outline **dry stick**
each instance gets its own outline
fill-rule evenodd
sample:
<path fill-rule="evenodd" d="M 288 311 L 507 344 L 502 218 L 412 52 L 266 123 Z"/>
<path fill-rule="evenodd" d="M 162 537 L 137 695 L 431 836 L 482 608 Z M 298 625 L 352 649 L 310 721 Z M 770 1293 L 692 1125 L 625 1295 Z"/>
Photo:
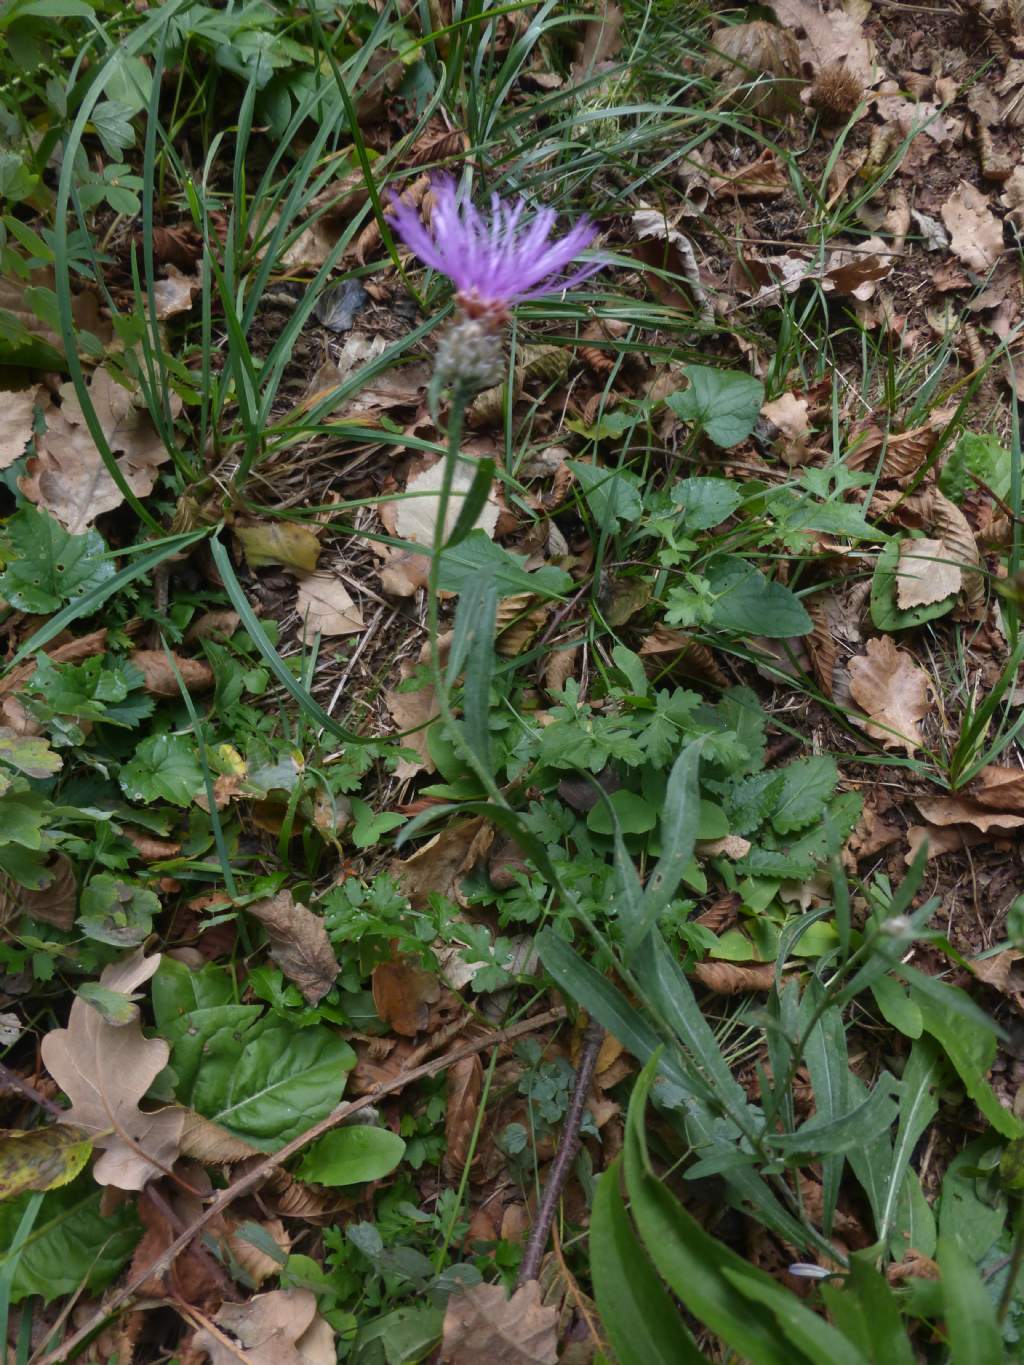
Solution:
<path fill-rule="evenodd" d="M 252 1189 L 271 1171 L 280 1166 L 301 1150 L 306 1144 L 342 1122 L 351 1115 L 373 1104 L 383 1096 L 403 1088 L 410 1083 L 432 1076 L 461 1060 L 486 1049 L 538 1030 L 566 1017 L 565 1007 L 557 1007 L 467 1044 L 399 1075 L 356 1100 L 341 1106 L 217 1195 L 209 1206 L 167 1249 L 130 1283 L 115 1293 L 105 1306 L 69 1340 L 37 1361 L 35 1365 L 59 1365 L 80 1345 L 88 1339 L 149 1279 L 162 1273 L 205 1226 L 221 1214 L 234 1199 Z"/>
<path fill-rule="evenodd" d="M 36 1090 L 33 1086 L 4 1064 L 0 1063 L 0 1089 L 9 1088 L 44 1110 L 58 1121 L 66 1121 L 67 1113 L 63 1108 Z"/>
<path fill-rule="evenodd" d="M 537 1278 L 559 1199 L 580 1144 L 580 1132 L 587 1096 L 593 1079 L 605 1029 L 596 1021 L 591 1019 L 585 1031 L 574 1090 L 556 1154 L 535 1223 L 530 1235 L 517 1280 L 517 1287 Z"/>

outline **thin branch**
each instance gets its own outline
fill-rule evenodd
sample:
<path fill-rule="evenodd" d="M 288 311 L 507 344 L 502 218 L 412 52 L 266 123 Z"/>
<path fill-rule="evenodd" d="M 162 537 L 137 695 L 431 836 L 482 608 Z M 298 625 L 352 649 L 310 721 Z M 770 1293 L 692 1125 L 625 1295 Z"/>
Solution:
<path fill-rule="evenodd" d="M 34 1365 L 57 1365 L 69 1359 L 76 1348 L 87 1342 L 144 1283 L 165 1271 L 199 1232 L 219 1215 L 238 1197 L 254 1188 L 272 1171 L 288 1161 L 310 1142 L 341 1123 L 350 1116 L 375 1103 L 384 1095 L 395 1092 L 416 1081 L 433 1076 L 457 1062 L 489 1048 L 541 1029 L 564 1018 L 566 1013 L 565 1007 L 557 1007 L 464 1045 L 411 1070 L 405 1071 L 357 1100 L 341 1105 L 329 1115 L 219 1193 L 202 1213 L 167 1249 L 128 1284 L 116 1292 L 98 1313 L 66 1342 L 39 1358 L 33 1358 Z"/>
<path fill-rule="evenodd" d="M 580 1133 L 586 1101 L 596 1068 L 598 1057 L 604 1036 L 604 1028 L 596 1021 L 591 1019 L 585 1031 L 573 1094 L 563 1127 L 558 1147 L 534 1226 L 531 1232 L 516 1283 L 520 1286 L 537 1278 L 561 1193 L 580 1145 Z"/>

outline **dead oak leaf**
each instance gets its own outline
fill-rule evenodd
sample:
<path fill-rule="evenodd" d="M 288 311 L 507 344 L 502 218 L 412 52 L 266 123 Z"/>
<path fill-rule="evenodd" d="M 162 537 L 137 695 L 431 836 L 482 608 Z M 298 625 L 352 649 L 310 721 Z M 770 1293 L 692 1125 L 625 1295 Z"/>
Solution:
<path fill-rule="evenodd" d="M 7 468 L 22 456 L 34 433 L 35 410 L 37 402 L 41 402 L 43 391 L 34 386 L 26 389 L 14 391 L 4 391 L 0 403 L 0 469 Z"/>
<path fill-rule="evenodd" d="M 923 538 L 902 540 L 900 544 L 900 555 L 896 572 L 896 595 L 898 607 L 903 610 L 940 602 L 961 589 L 963 579 L 960 567 L 950 561 L 940 540 Z"/>
<path fill-rule="evenodd" d="M 138 1105 L 159 1072 L 167 1065 L 170 1049 L 164 1039 L 144 1037 L 138 1021 L 115 1027 L 81 997 L 74 998 L 67 1027 L 49 1032 L 42 1040 L 42 1058 L 51 1075 L 71 1101 L 68 1121 L 86 1130 L 103 1153 L 92 1171 L 98 1183 L 128 1190 L 141 1190 L 149 1180 L 167 1170 L 176 1158 L 184 1120 L 183 1110 L 170 1108 L 144 1113 Z M 108 989 L 128 995 L 151 976 L 159 964 L 160 954 L 145 959 L 140 950 L 103 970 L 99 983 Z"/>
<path fill-rule="evenodd" d="M 982 833 L 1008 831 L 1024 826 L 1024 814 L 1015 814 L 1004 811 L 987 809 L 972 797 L 958 796 L 916 798 L 915 804 L 923 818 L 931 824 L 940 827 L 955 825 L 968 825 Z"/>
<path fill-rule="evenodd" d="M 957 189 L 947 200 L 941 210 L 942 220 L 950 235 L 952 250 L 968 269 L 981 273 L 991 268 L 1001 256 L 1003 249 L 1003 235 L 1002 224 L 992 211 L 987 197 L 965 180 L 961 180 Z"/>
<path fill-rule="evenodd" d="M 461 889 L 461 882 L 487 853 L 494 838 L 494 828 L 482 815 L 447 828 L 435 836 L 408 858 L 394 863 L 392 869 L 401 887 L 415 907 L 425 906 L 430 893 L 437 893 L 459 904 L 465 904 Z"/>
<path fill-rule="evenodd" d="M 270 898 L 246 906 L 246 912 L 265 925 L 270 943 L 270 955 L 288 978 L 295 983 L 310 1004 L 316 1004 L 332 987 L 341 969 L 334 955 L 323 921 L 306 906 L 295 901 L 289 891 L 285 890 Z"/>
<path fill-rule="evenodd" d="M 316 1298 L 312 1292 L 301 1287 L 257 1295 L 241 1303 L 225 1303 L 211 1321 L 221 1331 L 216 1335 L 206 1327 L 197 1331 L 193 1339 L 195 1346 L 208 1351 L 212 1365 L 239 1365 L 240 1357 L 252 1365 L 336 1365 L 335 1332 L 317 1310 Z"/>
<path fill-rule="evenodd" d="M 333 637 L 357 633 L 365 627 L 363 617 L 344 584 L 336 575 L 326 572 L 316 572 L 299 579 L 296 601 L 296 610 L 302 621 L 302 640 L 307 645 L 312 645 L 317 634 Z"/>
<path fill-rule="evenodd" d="M 840 64 L 864 86 L 872 85 L 880 74 L 875 62 L 874 46 L 864 32 L 860 21 L 837 4 L 825 14 L 813 0 L 771 0 L 771 8 L 782 25 L 792 30 L 797 38 L 802 61 L 816 73 L 824 68 Z"/>
<path fill-rule="evenodd" d="M 1024 769 L 992 765 L 988 765 L 982 769 L 972 790 L 972 795 L 977 802 L 988 809 L 1024 813 Z"/>
<path fill-rule="evenodd" d="M 542 1304 L 540 1283 L 531 1279 L 509 1298 L 501 1285 L 479 1284 L 449 1299 L 445 1315 L 440 1359 L 450 1365 L 556 1365 L 558 1310 Z"/>
<path fill-rule="evenodd" d="M 869 718 L 861 723 L 869 736 L 879 740 L 887 748 L 903 748 L 909 755 L 924 742 L 917 723 L 928 713 L 930 686 L 928 675 L 918 666 L 909 653 L 898 648 L 888 636 L 869 640 L 866 645 L 866 654 L 851 658 L 849 666 L 851 696 Z"/>

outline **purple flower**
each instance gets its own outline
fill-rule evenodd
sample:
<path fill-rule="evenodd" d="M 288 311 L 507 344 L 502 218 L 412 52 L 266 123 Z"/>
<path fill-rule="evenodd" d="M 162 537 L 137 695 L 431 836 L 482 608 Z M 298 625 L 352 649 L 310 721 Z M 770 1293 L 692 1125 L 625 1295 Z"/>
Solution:
<path fill-rule="evenodd" d="M 432 185 L 434 199 L 430 232 L 422 225 L 417 209 L 393 196 L 390 220 L 400 237 L 426 265 L 448 276 L 456 286 L 460 304 L 470 316 L 496 315 L 499 320 L 511 304 L 568 290 L 601 269 L 604 261 L 593 261 L 569 273 L 565 271 L 597 236 L 597 227 L 583 218 L 559 240 L 551 240 L 556 221 L 556 211 L 546 207 L 523 219 L 527 205 L 521 197 L 514 204 L 492 195 L 489 215 L 481 214 L 456 187 L 449 177 L 435 179 Z"/>

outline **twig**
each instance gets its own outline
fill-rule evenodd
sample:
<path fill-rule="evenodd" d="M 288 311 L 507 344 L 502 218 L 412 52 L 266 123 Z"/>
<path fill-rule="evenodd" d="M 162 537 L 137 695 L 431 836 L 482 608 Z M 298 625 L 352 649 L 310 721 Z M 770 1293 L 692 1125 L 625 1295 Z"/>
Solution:
<path fill-rule="evenodd" d="M 33 1086 L 4 1064 L 0 1063 L 0 1090 L 8 1088 L 19 1094 L 24 1098 L 43 1109 L 58 1121 L 67 1121 L 67 1113 L 62 1107 L 39 1092 Z"/>
<path fill-rule="evenodd" d="M 537 1278 L 558 1202 L 580 1143 L 580 1132 L 586 1100 L 594 1074 L 605 1031 L 598 1022 L 591 1020 L 585 1031 L 574 1090 L 555 1157 L 534 1226 L 531 1232 L 518 1276 L 517 1285 L 521 1286 Z"/>
<path fill-rule="evenodd" d="M 168 1268 L 179 1254 L 205 1226 L 218 1217 L 236 1198 L 254 1188 L 271 1171 L 287 1162 L 308 1143 L 339 1124 L 351 1115 L 373 1104 L 384 1095 L 397 1091 L 414 1082 L 434 1075 L 466 1057 L 540 1029 L 565 1017 L 565 1007 L 557 1007 L 464 1045 L 411 1070 L 405 1071 L 357 1100 L 341 1105 L 329 1115 L 219 1193 L 193 1223 L 158 1257 L 128 1284 L 116 1292 L 104 1307 L 66 1342 L 38 1360 L 35 1365 L 58 1365 L 69 1358 L 76 1348 L 91 1338 L 142 1285 Z"/>

